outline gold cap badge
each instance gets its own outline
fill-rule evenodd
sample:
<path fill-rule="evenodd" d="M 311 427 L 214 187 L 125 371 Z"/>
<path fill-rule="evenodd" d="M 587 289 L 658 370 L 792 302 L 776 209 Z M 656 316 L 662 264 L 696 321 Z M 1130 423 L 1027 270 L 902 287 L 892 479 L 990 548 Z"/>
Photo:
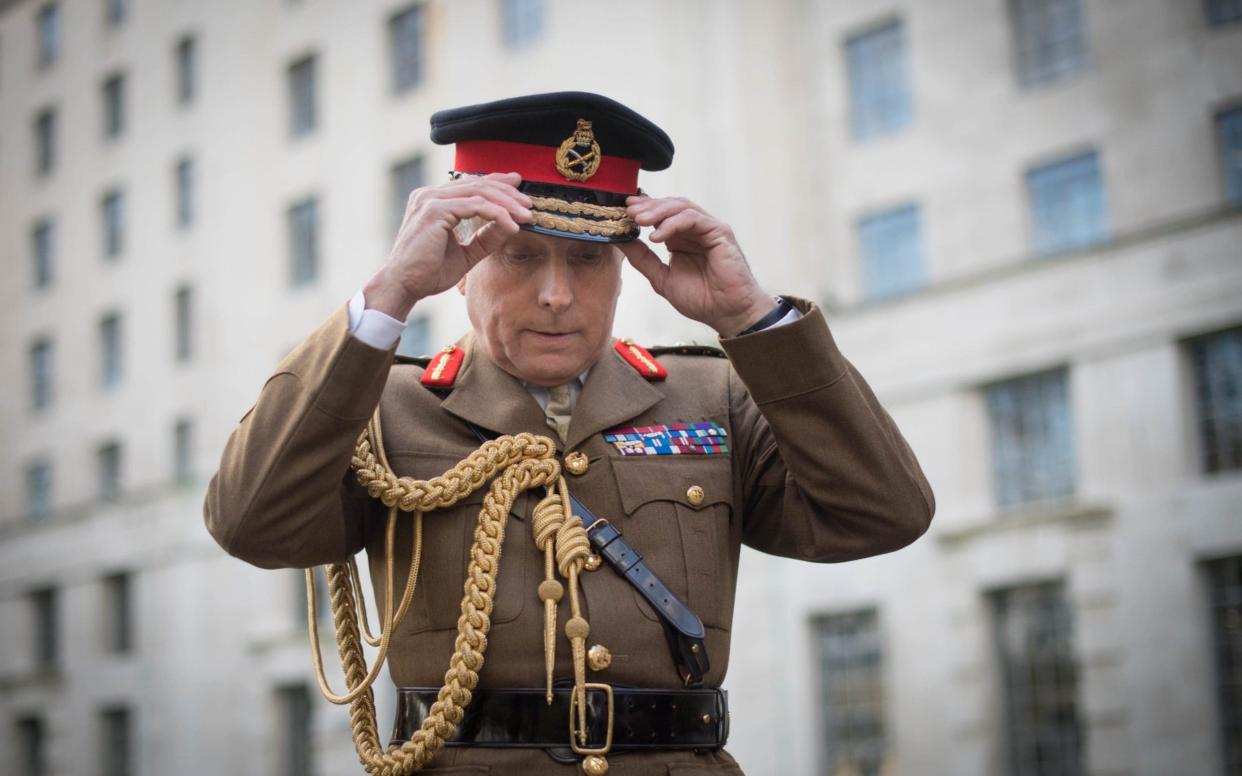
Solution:
<path fill-rule="evenodd" d="M 556 170 L 568 180 L 582 182 L 589 180 L 598 170 L 601 160 L 601 150 L 593 135 L 592 122 L 578 118 L 576 131 L 563 141 L 555 154 Z"/>

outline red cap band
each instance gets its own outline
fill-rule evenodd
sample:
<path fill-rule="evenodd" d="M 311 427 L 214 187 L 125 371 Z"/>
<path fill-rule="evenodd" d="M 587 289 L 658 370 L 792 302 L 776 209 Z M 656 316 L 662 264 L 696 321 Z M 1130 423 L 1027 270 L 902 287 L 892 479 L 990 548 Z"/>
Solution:
<path fill-rule="evenodd" d="M 569 181 L 557 171 L 555 156 L 557 149 L 550 146 L 502 141 L 461 141 L 456 144 L 455 170 L 462 173 L 479 174 L 517 172 L 527 181 L 611 192 L 619 194 L 637 194 L 640 161 L 611 156 L 602 156 L 597 172 L 586 182 Z"/>

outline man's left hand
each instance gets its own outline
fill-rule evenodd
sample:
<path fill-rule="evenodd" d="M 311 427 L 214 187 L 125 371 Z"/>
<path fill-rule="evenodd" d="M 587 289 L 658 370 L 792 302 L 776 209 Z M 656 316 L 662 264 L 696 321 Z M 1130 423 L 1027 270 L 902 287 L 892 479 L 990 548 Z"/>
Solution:
<path fill-rule="evenodd" d="M 710 326 L 723 337 L 732 337 L 758 321 L 775 307 L 774 299 L 759 287 L 730 228 L 685 198 L 655 198 L 635 196 L 627 198 L 627 213 L 638 225 L 655 227 L 648 237 L 651 242 L 664 243 L 669 252 L 669 261 L 666 265 L 641 239 L 616 244 L 633 266 L 646 277 L 655 291 L 667 300 L 681 314 Z"/>

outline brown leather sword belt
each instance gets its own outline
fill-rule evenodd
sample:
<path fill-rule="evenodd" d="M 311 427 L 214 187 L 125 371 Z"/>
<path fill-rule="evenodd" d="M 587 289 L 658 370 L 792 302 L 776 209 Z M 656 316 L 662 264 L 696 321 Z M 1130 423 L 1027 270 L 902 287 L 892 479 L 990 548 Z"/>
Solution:
<path fill-rule="evenodd" d="M 611 752 L 651 750 L 710 750 L 722 747 L 727 740 L 729 721 L 726 691 L 718 689 L 662 690 L 587 684 L 586 743 L 578 745 L 580 750 L 605 748 Z M 571 730 L 571 697 L 573 687 L 556 687 L 552 705 L 547 704 L 544 689 L 476 689 L 453 738 L 445 746 L 512 747 L 546 748 L 555 759 L 571 763 L 579 759 L 568 747 Z M 437 699 L 439 688 L 399 688 L 392 744 L 399 745 L 410 739 Z"/>

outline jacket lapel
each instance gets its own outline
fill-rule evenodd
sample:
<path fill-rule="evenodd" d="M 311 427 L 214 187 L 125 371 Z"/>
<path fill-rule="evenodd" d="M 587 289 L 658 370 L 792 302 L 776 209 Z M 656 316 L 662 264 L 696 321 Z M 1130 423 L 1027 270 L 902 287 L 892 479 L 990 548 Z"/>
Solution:
<path fill-rule="evenodd" d="M 664 396 L 634 369 L 620 359 L 610 346 L 601 359 L 591 370 L 574 409 L 565 449 L 572 449 L 596 433 L 618 425 L 639 415 L 660 401 Z"/>
<path fill-rule="evenodd" d="M 513 434 L 525 432 L 548 436 L 555 440 L 555 433 L 548 427 L 543 411 L 521 382 L 497 366 L 475 343 L 473 335 L 466 335 L 459 344 L 467 352 L 453 389 L 441 406 L 447 411 L 484 429 L 503 434 Z"/>

